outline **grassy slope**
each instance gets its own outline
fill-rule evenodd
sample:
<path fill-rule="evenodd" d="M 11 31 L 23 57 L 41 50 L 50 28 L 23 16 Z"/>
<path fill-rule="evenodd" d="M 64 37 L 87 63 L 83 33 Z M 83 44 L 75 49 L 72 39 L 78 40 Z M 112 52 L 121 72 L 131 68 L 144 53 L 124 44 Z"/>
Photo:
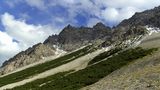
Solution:
<path fill-rule="evenodd" d="M 12 83 L 23 80 L 23 79 L 28 78 L 31 76 L 41 73 L 45 71 L 56 67 L 69 62 L 75 60 L 75 59 L 84 55 L 90 52 L 92 52 L 92 49 L 89 48 L 92 46 L 88 46 L 86 47 L 81 49 L 77 51 L 73 52 L 69 54 L 56 59 L 51 61 L 49 61 L 45 63 L 31 67 L 21 71 L 5 76 L 0 78 L 0 86 L 4 86 L 4 85 Z"/>
<path fill-rule="evenodd" d="M 16 87 L 12 90 L 28 90 L 31 88 L 37 90 L 76 90 L 81 88 L 92 84 L 96 82 L 100 79 L 104 77 L 114 71 L 120 68 L 125 65 L 126 65 L 135 60 L 139 58 L 141 58 L 147 55 L 152 53 L 154 51 L 158 49 L 148 49 L 136 48 L 134 49 L 130 49 L 119 53 L 119 54 L 109 58 L 108 59 L 104 61 L 89 67 L 87 67 L 87 68 L 65 76 L 64 77 L 65 73 L 59 73 L 60 75 L 57 74 L 57 75 L 50 76 L 46 78 L 37 80 L 22 86 Z M 40 85 L 47 82 L 47 84 L 40 87 L 38 86 Z M 51 82 L 48 82 L 49 81 Z"/>
<path fill-rule="evenodd" d="M 110 90 L 160 90 L 160 50 L 159 50 L 154 53 L 154 54 L 146 56 L 147 57 L 141 58 L 120 69 L 112 73 L 94 84 L 91 85 L 83 88 L 82 90 L 105 90 L 103 89 Z M 159 48 L 160 46 L 160 33 L 153 33 L 152 35 L 146 36 L 143 40 L 138 46 L 144 48 L 144 49 L 149 48 Z"/>
<path fill-rule="evenodd" d="M 89 62 L 89 66 L 91 64 L 93 64 L 101 60 L 105 59 L 105 58 L 110 56 L 116 53 L 121 50 L 123 49 L 120 48 L 116 48 L 112 49 L 106 52 L 104 52 L 95 57 L 92 61 Z"/>
<path fill-rule="evenodd" d="M 103 89 L 110 90 L 160 90 L 160 50 L 157 51 L 151 55 L 149 55 L 143 58 L 141 58 L 133 62 L 132 62 L 128 65 L 127 65 L 120 69 L 115 71 L 99 81 L 94 84 L 93 84 L 89 86 L 85 87 L 82 89 L 80 90 L 105 90 Z"/>

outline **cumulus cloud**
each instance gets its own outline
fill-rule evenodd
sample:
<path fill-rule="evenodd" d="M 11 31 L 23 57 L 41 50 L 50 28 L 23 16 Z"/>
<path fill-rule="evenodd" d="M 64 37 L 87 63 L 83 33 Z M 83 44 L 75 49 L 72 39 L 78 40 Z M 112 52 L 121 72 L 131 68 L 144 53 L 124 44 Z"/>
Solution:
<path fill-rule="evenodd" d="M 46 0 L 24 0 L 26 1 L 28 5 L 35 7 L 41 10 L 45 10 L 46 9 L 45 2 L 44 1 Z"/>
<path fill-rule="evenodd" d="M 125 19 L 129 18 L 133 15 L 134 15 L 135 12 L 140 11 L 139 9 L 132 7 L 128 7 L 119 9 L 115 8 L 108 8 L 110 7 L 107 8 L 103 10 L 102 11 L 101 16 L 104 20 L 110 24 L 115 25 L 119 23 L 121 21 Z"/>
<path fill-rule="evenodd" d="M 13 17 L 15 16 L 13 16 L 8 13 L 4 13 L 6 14 L 2 15 L 2 20 L 1 20 L 3 25 L 4 25 L 6 32 L 15 39 L 18 40 L 18 41 L 28 45 L 36 44 L 35 43 L 43 41 L 46 37 L 48 37 L 49 34 L 53 34 L 52 33 L 51 27 L 47 26 L 38 25 L 36 26 L 37 25 L 27 24 L 24 19 L 23 21 L 21 20 L 17 20 Z"/>
<path fill-rule="evenodd" d="M 14 16 L 8 13 L 6 13 L 1 16 L 1 21 L 3 25 L 5 28 L 5 32 L 0 32 L 0 59 L 5 59 L 10 57 L 18 52 L 22 50 L 24 50 L 31 46 L 40 42 L 43 42 L 48 36 L 53 34 L 53 28 L 51 26 L 47 25 L 38 25 L 28 24 L 24 21 L 26 20 L 19 20 L 14 18 Z M 17 42 L 13 41 L 15 40 L 19 42 Z"/>
<path fill-rule="evenodd" d="M 98 8 L 102 7 L 105 9 L 101 10 L 100 14 L 102 19 L 104 19 L 104 21 L 114 25 L 117 24 L 124 19 L 128 19 L 129 18 L 133 15 L 134 15 L 135 12 L 140 12 L 147 9 L 150 9 L 156 6 L 160 5 L 160 0 L 153 0 L 155 1 L 151 0 L 93 0 L 93 1 L 97 7 L 100 7 Z"/>
<path fill-rule="evenodd" d="M 45 0 L 16 0 L 12 1 L 8 0 L 5 0 L 5 2 L 8 6 L 12 8 L 16 6 L 16 5 L 21 3 L 22 4 L 23 3 L 24 5 L 23 1 L 24 2 L 29 5 L 29 6 L 34 7 L 38 9 L 43 10 L 47 9 L 47 7 L 45 3 Z"/>
<path fill-rule="evenodd" d="M 20 51 L 20 49 L 17 43 L 15 42 L 13 42 L 13 38 L 6 33 L 7 32 L 1 32 L 0 30 L 0 59 L 3 59 L 1 60 L 0 61 L 0 65 L 3 61 L 2 60 L 8 59 L 9 58 L 15 54 L 16 53 Z"/>
<path fill-rule="evenodd" d="M 16 6 L 16 4 L 17 4 L 21 1 L 19 0 L 15 0 L 12 2 L 9 0 L 5 0 L 5 2 L 8 6 L 12 8 Z"/>
<path fill-rule="evenodd" d="M 90 15 L 88 16 L 93 16 L 97 17 L 100 21 L 106 22 L 105 23 L 110 25 L 110 26 L 118 24 L 118 23 L 124 19 L 127 19 L 131 17 L 136 12 L 140 12 L 147 9 L 150 9 L 156 6 L 160 5 L 160 0 L 127 0 L 59 0 L 55 2 L 50 2 L 51 6 L 54 5 L 60 5 L 67 8 L 69 13 L 69 19 L 74 20 L 74 16 L 75 17 L 79 14 L 81 14 L 86 13 Z M 88 25 L 92 25 L 93 22 L 90 21 L 93 20 L 92 17 L 87 17 L 89 21 L 88 20 Z"/>
<path fill-rule="evenodd" d="M 89 16 L 93 16 L 99 19 L 99 21 L 101 21 L 105 23 L 105 24 L 109 24 L 111 26 L 115 25 L 122 21 L 123 19 L 127 19 L 131 17 L 136 12 L 140 12 L 147 9 L 150 9 L 156 6 L 160 5 L 160 0 L 24 0 L 27 4 L 38 9 L 47 11 L 48 12 L 53 12 L 47 10 L 50 8 L 54 8 L 55 6 L 59 6 L 64 7 L 67 11 L 68 13 L 67 18 L 65 17 L 60 16 L 55 18 L 56 19 L 52 21 L 58 22 L 57 21 L 63 24 L 67 23 L 76 24 L 78 21 L 75 20 L 75 17 L 80 14 L 85 14 L 86 18 L 88 18 L 87 20 L 94 18 Z M 89 25 L 90 21 L 86 21 L 88 22 L 87 25 Z M 20 0 L 15 0 L 18 1 L 20 2 Z M 49 13 L 51 14 L 53 13 Z M 61 12 L 60 13 L 61 15 Z"/>
<path fill-rule="evenodd" d="M 117 18 L 119 14 L 119 11 L 114 8 L 108 8 L 104 10 L 102 10 L 102 17 L 105 17 L 103 18 L 111 22 L 112 21 L 117 21 Z"/>
<path fill-rule="evenodd" d="M 97 18 L 90 18 L 87 23 L 88 23 L 87 26 L 90 27 L 94 26 L 95 25 L 99 22 L 103 22 L 99 19 Z"/>

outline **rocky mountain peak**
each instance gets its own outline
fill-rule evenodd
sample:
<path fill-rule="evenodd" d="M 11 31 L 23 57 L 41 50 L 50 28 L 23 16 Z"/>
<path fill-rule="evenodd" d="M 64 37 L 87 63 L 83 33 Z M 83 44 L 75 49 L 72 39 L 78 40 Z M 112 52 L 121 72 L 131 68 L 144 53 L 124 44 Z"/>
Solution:
<path fill-rule="evenodd" d="M 93 25 L 93 28 L 81 26 L 82 27 L 75 27 L 70 25 L 70 24 L 63 29 L 59 34 L 60 35 L 55 36 L 54 34 L 54 36 L 50 36 L 45 42 L 46 45 L 47 43 L 51 45 L 56 44 L 56 45 L 58 44 L 63 50 L 67 51 L 71 51 L 80 47 L 89 43 L 90 42 L 91 42 L 95 41 L 100 40 L 101 42 L 105 40 L 109 37 L 111 36 L 111 28 L 107 26 L 106 26 L 102 23 L 101 22 L 97 23 L 94 27 Z"/>
<path fill-rule="evenodd" d="M 66 30 L 73 30 L 77 27 L 75 27 L 70 24 L 69 24 L 61 31 Z"/>
<path fill-rule="evenodd" d="M 119 39 L 123 40 L 127 38 L 128 40 L 128 37 L 136 37 L 138 35 L 143 35 L 147 33 L 146 27 L 144 26 L 155 27 L 160 28 L 160 6 L 158 7 L 156 7 L 152 9 L 141 12 L 138 12 L 134 14 L 131 18 L 123 20 L 119 25 L 116 25 L 118 26 L 114 28 L 112 39 L 114 39 L 114 41 L 117 41 Z"/>
<path fill-rule="evenodd" d="M 156 27 L 160 28 L 160 20 L 159 22 L 160 18 L 160 5 L 159 7 L 155 7 L 154 9 L 147 10 L 142 12 L 138 12 L 136 13 L 130 18 L 122 21 L 117 27 L 127 27 L 130 26 L 128 27 L 140 25 L 143 26 L 150 25 L 148 26 Z"/>
<path fill-rule="evenodd" d="M 95 29 L 99 29 L 97 30 L 102 29 L 112 29 L 110 27 L 106 26 L 101 22 L 98 22 L 97 24 L 92 27 Z"/>

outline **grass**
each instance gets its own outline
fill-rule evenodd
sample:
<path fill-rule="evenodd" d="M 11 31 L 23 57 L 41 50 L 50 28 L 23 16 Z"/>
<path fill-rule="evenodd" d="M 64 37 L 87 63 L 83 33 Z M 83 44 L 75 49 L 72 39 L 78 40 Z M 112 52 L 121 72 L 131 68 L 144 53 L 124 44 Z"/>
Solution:
<path fill-rule="evenodd" d="M 106 52 L 104 52 L 95 57 L 92 61 L 89 62 L 89 65 L 104 59 L 107 57 L 108 57 L 116 53 L 121 50 L 123 49 L 119 48 L 115 48 L 113 49 L 112 49 Z"/>
<path fill-rule="evenodd" d="M 106 60 L 99 63 L 86 68 L 78 71 L 74 73 L 68 74 L 66 77 L 64 73 L 60 73 L 56 75 L 53 75 L 43 79 L 36 80 L 32 82 L 28 83 L 24 85 L 13 88 L 12 90 L 76 90 L 81 88 L 92 84 L 96 82 L 107 75 L 118 69 L 119 69 L 124 66 L 130 63 L 131 62 L 143 57 L 151 54 L 158 49 L 154 48 L 150 49 L 143 49 L 138 47 L 138 48 L 126 50 L 119 53 L 107 59 Z M 41 84 L 46 83 L 46 82 L 48 83 L 40 87 Z M 99 59 L 98 57 L 97 59 Z M 48 82 L 49 81 L 51 82 Z"/>
<path fill-rule="evenodd" d="M 47 63 L 42 63 L 42 64 L 31 67 L 18 72 L 16 72 L 6 76 L 0 78 L 0 86 L 4 86 L 4 85 L 12 83 L 17 82 L 30 77 L 31 76 L 41 73 L 45 71 L 56 67 L 69 62 L 75 60 L 77 58 L 87 54 L 88 53 L 93 51 L 94 50 L 90 48 L 93 46 L 90 45 L 88 46 L 87 46 L 77 51 L 73 52 L 69 54 L 56 59 L 51 61 L 45 62 Z"/>

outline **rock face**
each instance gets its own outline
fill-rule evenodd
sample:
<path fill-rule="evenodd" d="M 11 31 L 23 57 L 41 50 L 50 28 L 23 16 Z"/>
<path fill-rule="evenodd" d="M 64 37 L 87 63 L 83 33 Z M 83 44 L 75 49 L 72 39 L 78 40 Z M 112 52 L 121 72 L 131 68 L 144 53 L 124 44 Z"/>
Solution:
<path fill-rule="evenodd" d="M 95 42 L 95 43 L 99 41 L 99 42 L 104 41 L 107 39 L 109 39 L 111 36 L 111 28 L 107 27 L 103 24 L 101 23 L 97 23 L 93 28 L 83 27 L 74 27 L 70 25 L 69 25 L 62 30 L 59 35 L 54 35 L 49 37 L 44 43 L 44 44 L 51 45 L 55 44 L 56 45 L 60 46 L 63 50 L 70 51 L 71 51 L 80 47 L 89 43 Z"/>
<path fill-rule="evenodd" d="M 160 28 L 160 5 L 159 7 L 155 7 L 154 9 L 144 11 L 144 12 L 135 13 L 131 18 L 124 20 L 118 25 L 117 26 L 115 29 L 115 32 L 120 32 L 122 33 L 132 29 L 132 28 L 146 26 L 155 27 Z"/>
<path fill-rule="evenodd" d="M 114 42 L 120 40 L 124 40 L 136 37 L 139 35 L 145 35 L 147 33 L 147 29 L 146 31 L 145 26 L 154 27 L 160 28 L 160 5 L 159 7 L 155 7 L 154 9 L 143 11 L 145 12 L 134 13 L 136 14 L 131 17 L 131 18 L 124 20 L 118 25 L 114 28 L 112 29 L 113 33 L 112 32 L 112 37 L 111 41 Z"/>
<path fill-rule="evenodd" d="M 142 26 L 149 25 L 153 27 L 157 27 L 160 28 L 160 20 L 159 22 L 160 18 L 160 5 L 159 7 L 155 7 L 154 9 L 144 11 L 144 12 L 139 13 L 135 13 L 135 15 L 134 15 L 129 19 L 123 21 L 116 27 L 119 27 L 124 26 L 122 27 L 127 26 L 133 26 L 137 25 L 135 26 L 140 25 Z"/>
<path fill-rule="evenodd" d="M 3 64 L 0 70 L 0 74 L 5 74 L 14 70 L 20 67 L 22 67 L 38 61 L 42 59 L 44 58 L 42 57 L 46 57 L 50 56 L 55 55 L 55 49 L 53 48 L 48 47 L 48 46 L 41 43 L 34 45 L 33 47 L 29 48 L 25 51 L 23 51 L 18 54 L 12 58 L 5 62 Z"/>

